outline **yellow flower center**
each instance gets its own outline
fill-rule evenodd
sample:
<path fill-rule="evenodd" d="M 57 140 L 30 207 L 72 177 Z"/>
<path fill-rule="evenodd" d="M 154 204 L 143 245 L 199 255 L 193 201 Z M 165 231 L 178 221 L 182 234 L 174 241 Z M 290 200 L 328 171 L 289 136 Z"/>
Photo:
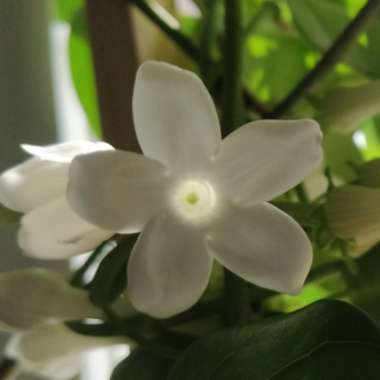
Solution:
<path fill-rule="evenodd" d="M 189 192 L 191 193 L 187 194 L 186 198 L 186 202 L 191 205 L 195 205 L 200 200 L 198 195 L 194 192 Z"/>

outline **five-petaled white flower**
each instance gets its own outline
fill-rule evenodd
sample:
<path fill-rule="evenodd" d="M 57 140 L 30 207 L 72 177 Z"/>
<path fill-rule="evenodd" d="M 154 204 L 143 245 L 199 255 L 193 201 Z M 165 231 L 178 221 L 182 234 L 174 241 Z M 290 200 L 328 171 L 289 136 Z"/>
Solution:
<path fill-rule="evenodd" d="M 46 259 L 61 259 L 92 250 L 103 241 L 112 236 L 112 232 L 99 229 L 83 220 L 78 215 L 72 211 L 65 198 L 69 167 L 72 160 L 76 155 L 100 150 L 111 149 L 110 145 L 103 142 L 73 141 L 67 143 L 63 143 L 42 147 L 27 145 L 22 145 L 23 149 L 33 157 L 18 165 L 7 170 L 0 175 L 0 203 L 11 209 L 25 214 L 21 220 L 21 227 L 18 234 L 18 242 L 25 253 L 29 256 Z"/>
<path fill-rule="evenodd" d="M 132 303 L 138 310 L 159 318 L 169 317 L 190 307 L 199 299 L 207 286 L 214 258 L 227 268 L 246 280 L 263 287 L 285 292 L 295 293 L 299 291 L 311 266 L 312 258 L 311 244 L 301 227 L 289 216 L 267 202 L 293 187 L 318 166 L 321 160 L 321 133 L 318 124 L 312 120 L 284 121 L 268 120 L 253 122 L 243 126 L 222 140 L 217 114 L 211 98 L 200 79 L 192 73 L 164 63 L 147 61 L 138 71 L 133 98 L 133 113 L 138 140 L 145 156 L 119 150 L 96 152 L 76 157 L 70 167 L 68 190 L 68 202 L 81 217 L 102 228 L 123 233 L 134 233 L 142 231 L 132 252 L 128 265 L 128 293 Z"/>

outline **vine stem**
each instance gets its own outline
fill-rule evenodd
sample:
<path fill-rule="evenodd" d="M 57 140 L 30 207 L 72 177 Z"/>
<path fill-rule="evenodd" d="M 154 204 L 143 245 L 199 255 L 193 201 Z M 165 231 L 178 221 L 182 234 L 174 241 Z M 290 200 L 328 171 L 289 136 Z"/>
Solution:
<path fill-rule="evenodd" d="M 226 134 L 234 130 L 237 126 L 242 98 L 241 67 L 242 63 L 241 49 L 242 47 L 242 40 L 241 19 L 242 15 L 241 0 L 225 0 L 225 38 L 223 90 L 222 117 L 222 131 Z M 225 313 L 226 323 L 230 325 L 237 325 L 248 321 L 251 315 L 250 300 L 250 294 L 248 284 L 225 268 L 224 272 L 225 280 L 225 299 L 226 308 Z"/>
<path fill-rule="evenodd" d="M 219 64 L 208 57 L 209 62 L 205 62 L 205 59 L 202 55 L 199 48 L 185 35 L 179 30 L 179 22 L 158 3 L 153 0 L 124 0 L 124 3 L 128 4 L 132 4 L 135 6 L 147 17 L 181 49 L 188 57 L 192 59 L 202 67 L 208 66 L 213 68 Z M 267 111 L 266 107 L 254 96 L 244 89 L 244 96 L 245 104 L 253 111 L 260 115 L 264 115 Z"/>
<path fill-rule="evenodd" d="M 320 78 L 335 66 L 349 49 L 351 45 L 356 39 L 370 20 L 376 15 L 380 8 L 380 0 L 369 0 L 363 8 L 358 13 L 354 19 L 352 20 L 322 57 L 318 63 L 295 87 L 286 98 L 271 111 L 263 115 L 267 118 L 275 118 L 281 116 L 291 109 L 291 108 L 314 84 L 320 80 Z"/>
<path fill-rule="evenodd" d="M 177 44 L 183 51 L 184 53 L 198 61 L 198 48 L 193 43 L 190 39 L 180 32 L 179 27 L 179 22 L 172 16 L 167 12 L 165 8 L 155 1 L 147 0 L 129 0 L 129 3 L 133 4 L 143 13 L 155 24 L 172 40 L 177 43 Z"/>

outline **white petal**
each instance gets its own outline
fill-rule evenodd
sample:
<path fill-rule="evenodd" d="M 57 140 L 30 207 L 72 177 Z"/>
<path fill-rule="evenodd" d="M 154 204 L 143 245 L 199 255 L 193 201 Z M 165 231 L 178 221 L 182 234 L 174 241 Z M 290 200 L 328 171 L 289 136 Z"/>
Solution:
<path fill-rule="evenodd" d="M 212 259 L 206 250 L 203 235 L 199 232 L 190 229 L 167 216 L 163 214 L 150 222 L 139 238 L 133 250 L 128 266 L 128 284 L 127 291 L 134 307 L 140 311 L 157 318 L 165 318 L 179 313 L 189 308 L 198 301 L 207 286 L 212 265 Z"/>
<path fill-rule="evenodd" d="M 64 320 L 74 320 L 88 318 L 99 318 L 103 315 L 100 310 L 91 304 L 86 291 L 72 287 L 68 283 L 60 273 L 45 269 L 26 269 L 0 274 L 0 323 L 4 328 L 11 329 L 28 329 L 55 320 L 59 321 Z"/>
<path fill-rule="evenodd" d="M 142 155 L 130 152 L 118 151 L 110 151 L 108 152 L 100 152 L 79 156 L 74 159 L 70 169 L 67 196 L 69 202 L 72 207 L 81 217 L 98 226 L 109 230 L 130 233 L 139 232 L 144 226 L 165 204 L 164 193 L 167 181 L 165 168 L 158 162 L 147 158 Z"/>
<path fill-rule="evenodd" d="M 171 65 L 160 62 L 149 61 L 141 65 L 137 75 L 133 98 L 133 112 L 136 132 L 141 148 L 145 155 L 160 161 L 172 170 L 182 173 L 190 171 L 202 170 L 204 166 L 216 152 L 219 147 L 221 138 L 219 123 L 214 104 L 204 85 L 196 75 L 190 72 Z"/>
<path fill-rule="evenodd" d="M 217 260 L 230 270 L 248 281 L 262 287 L 282 292 L 296 293 L 300 290 L 309 271 L 312 261 L 312 248 L 309 240 L 302 228 L 289 216 L 268 203 L 264 203 L 250 207 L 244 207 L 232 204 L 225 215 L 225 219 L 212 226 L 207 237 L 207 246 Z"/>
<path fill-rule="evenodd" d="M 77 141 L 72 141 L 45 146 L 37 146 L 26 144 L 22 144 L 21 146 L 24 151 L 43 160 L 55 162 L 62 162 L 69 163 L 76 156 L 80 154 L 85 154 L 97 151 L 112 150 L 113 148 L 112 146 L 104 142 L 94 142 L 82 140 L 75 140 Z"/>
<path fill-rule="evenodd" d="M 284 121 L 276 120 L 263 120 L 250 123 L 240 128 L 228 136 L 223 142 L 215 163 L 217 176 L 228 192 L 231 198 L 237 201 L 244 201 L 250 203 L 255 203 L 266 200 L 270 200 L 296 185 L 309 174 L 318 167 L 322 158 L 321 139 L 322 135 L 319 126 L 314 120 L 303 120 Z"/>
<path fill-rule="evenodd" d="M 35 209 L 25 215 L 21 220 L 21 226 L 18 236 L 18 241 L 20 246 L 28 256 L 44 259 L 62 259 L 93 250 L 102 242 L 112 236 L 112 232 L 99 229 L 83 220 L 74 213 L 67 203 L 64 196 Z"/>
<path fill-rule="evenodd" d="M 102 142 L 74 141 L 70 142 L 52 145 L 44 147 L 28 145 L 22 145 L 22 148 L 27 152 L 35 156 L 18 165 L 7 170 L 0 175 L 0 202 L 10 209 L 22 212 L 27 212 L 56 198 L 63 195 L 66 189 L 69 164 L 72 159 L 77 155 L 95 151 L 113 149 L 110 145 Z"/>
<path fill-rule="evenodd" d="M 23 163 L 7 170 L 0 175 L 0 203 L 13 210 L 21 212 L 27 212 L 64 194 L 67 184 L 68 169 L 69 165 L 65 163 L 60 163 L 44 161 L 38 158 L 31 158 Z"/>
<path fill-rule="evenodd" d="M 19 361 L 24 370 L 33 373 L 55 379 L 62 379 L 66 380 L 78 374 L 80 370 L 82 355 L 98 348 L 129 343 L 124 338 L 116 337 L 98 337 L 82 335 L 75 333 L 63 325 L 56 324 L 42 326 L 14 336 L 8 344 L 7 353 L 10 357 L 14 358 Z"/>

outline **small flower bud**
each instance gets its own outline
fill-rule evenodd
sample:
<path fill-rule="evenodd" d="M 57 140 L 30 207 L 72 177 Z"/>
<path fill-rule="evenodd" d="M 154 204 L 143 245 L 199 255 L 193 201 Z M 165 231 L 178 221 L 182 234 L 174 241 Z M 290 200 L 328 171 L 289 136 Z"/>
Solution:
<path fill-rule="evenodd" d="M 332 190 L 328 196 L 326 206 L 326 215 L 327 223 L 330 229 L 337 237 L 348 240 L 352 239 L 354 243 L 354 248 L 350 255 L 359 256 L 365 252 L 380 240 L 380 189 L 358 186 L 349 185 L 336 188 Z"/>
<path fill-rule="evenodd" d="M 336 88 L 330 91 L 324 98 L 321 104 L 321 108 L 322 112 L 319 119 L 324 127 L 345 133 L 350 133 L 357 129 L 362 122 L 374 116 L 380 112 L 380 80 L 379 80 L 355 86 Z"/>

